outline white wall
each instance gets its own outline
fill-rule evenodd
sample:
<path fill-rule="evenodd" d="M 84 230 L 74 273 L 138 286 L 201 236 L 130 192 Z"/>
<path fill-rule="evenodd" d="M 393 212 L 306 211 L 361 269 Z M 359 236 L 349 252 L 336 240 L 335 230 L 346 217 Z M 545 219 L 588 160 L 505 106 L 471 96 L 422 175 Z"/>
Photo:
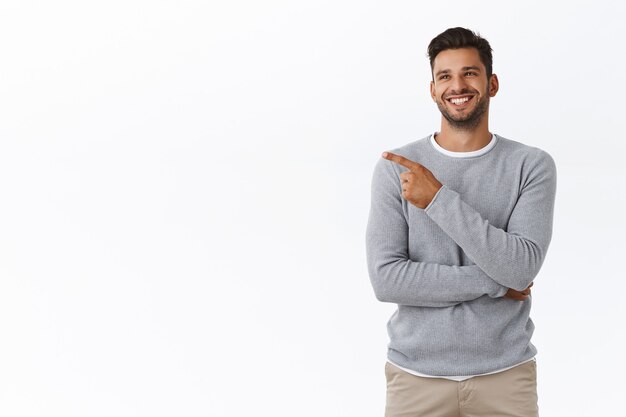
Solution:
<path fill-rule="evenodd" d="M 623 1 L 543 2 L 287 1 L 7 1 L 0 3 L 0 415 L 9 417 L 162 416 L 382 416 L 385 387 L 386 322 L 395 306 L 376 301 L 366 271 L 364 237 L 372 169 L 381 152 L 428 135 L 439 127 L 440 115 L 428 95 L 429 69 L 426 48 L 430 40 L 448 27 L 466 26 L 490 40 L 501 90 L 491 102 L 491 131 L 546 150 L 557 162 L 558 182 L 553 240 L 547 259 L 533 289 L 534 343 L 537 347 L 539 404 L 542 416 L 613 416 L 623 408 L 625 284 L 623 267 L 625 190 L 624 67 Z"/>

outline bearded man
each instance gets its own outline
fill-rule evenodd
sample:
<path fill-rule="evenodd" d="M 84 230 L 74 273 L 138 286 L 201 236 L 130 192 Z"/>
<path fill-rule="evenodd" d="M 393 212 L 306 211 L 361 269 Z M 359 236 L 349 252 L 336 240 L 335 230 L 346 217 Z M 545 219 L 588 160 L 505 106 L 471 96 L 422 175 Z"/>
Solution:
<path fill-rule="evenodd" d="M 489 103 L 499 90 L 498 78 L 492 71 L 492 49 L 486 40 L 468 29 L 458 27 L 447 30 L 432 39 L 428 47 L 431 71 L 430 94 L 442 114 L 440 130 L 418 140 L 383 153 L 374 168 L 371 187 L 371 203 L 366 232 L 366 253 L 369 276 L 377 300 L 398 304 L 387 325 L 389 340 L 385 370 L 387 382 L 385 416 L 469 417 L 488 416 L 538 417 L 536 347 L 530 342 L 535 327 L 530 315 L 532 298 L 530 289 L 544 261 L 551 240 L 556 187 L 556 167 L 552 157 L 544 150 L 490 132 L 488 127 Z"/>

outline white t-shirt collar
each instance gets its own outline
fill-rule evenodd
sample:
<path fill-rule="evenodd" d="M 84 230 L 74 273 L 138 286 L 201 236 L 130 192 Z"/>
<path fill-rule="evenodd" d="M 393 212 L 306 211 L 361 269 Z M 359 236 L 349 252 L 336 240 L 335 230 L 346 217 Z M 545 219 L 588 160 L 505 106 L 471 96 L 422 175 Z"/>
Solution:
<path fill-rule="evenodd" d="M 449 151 L 440 146 L 435 140 L 435 134 L 438 134 L 440 132 L 436 132 L 430 135 L 430 141 L 434 148 L 438 151 L 446 155 L 453 157 L 465 158 L 470 157 L 474 157 L 482 155 L 486 153 L 494 147 L 497 141 L 496 135 L 492 133 L 492 136 L 490 142 L 482 148 L 474 151 L 462 152 Z"/>

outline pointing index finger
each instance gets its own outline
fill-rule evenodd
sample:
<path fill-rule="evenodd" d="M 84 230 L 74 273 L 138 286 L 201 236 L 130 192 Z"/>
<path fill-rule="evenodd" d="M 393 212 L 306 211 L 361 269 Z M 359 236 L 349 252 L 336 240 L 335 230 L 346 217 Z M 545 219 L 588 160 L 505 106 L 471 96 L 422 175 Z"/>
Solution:
<path fill-rule="evenodd" d="M 390 152 L 383 152 L 382 156 L 386 159 L 390 160 L 403 166 L 411 170 L 412 170 L 420 166 L 420 164 L 416 162 L 410 160 L 400 155 L 397 155 Z"/>

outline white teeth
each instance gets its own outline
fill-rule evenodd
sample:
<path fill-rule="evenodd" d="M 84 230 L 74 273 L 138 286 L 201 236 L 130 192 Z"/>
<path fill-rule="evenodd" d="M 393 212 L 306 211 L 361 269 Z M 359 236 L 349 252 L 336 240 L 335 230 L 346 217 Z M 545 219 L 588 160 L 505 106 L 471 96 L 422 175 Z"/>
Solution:
<path fill-rule="evenodd" d="M 468 101 L 470 97 L 466 97 L 462 98 L 456 99 L 451 99 L 450 101 L 455 104 L 461 104 Z"/>

